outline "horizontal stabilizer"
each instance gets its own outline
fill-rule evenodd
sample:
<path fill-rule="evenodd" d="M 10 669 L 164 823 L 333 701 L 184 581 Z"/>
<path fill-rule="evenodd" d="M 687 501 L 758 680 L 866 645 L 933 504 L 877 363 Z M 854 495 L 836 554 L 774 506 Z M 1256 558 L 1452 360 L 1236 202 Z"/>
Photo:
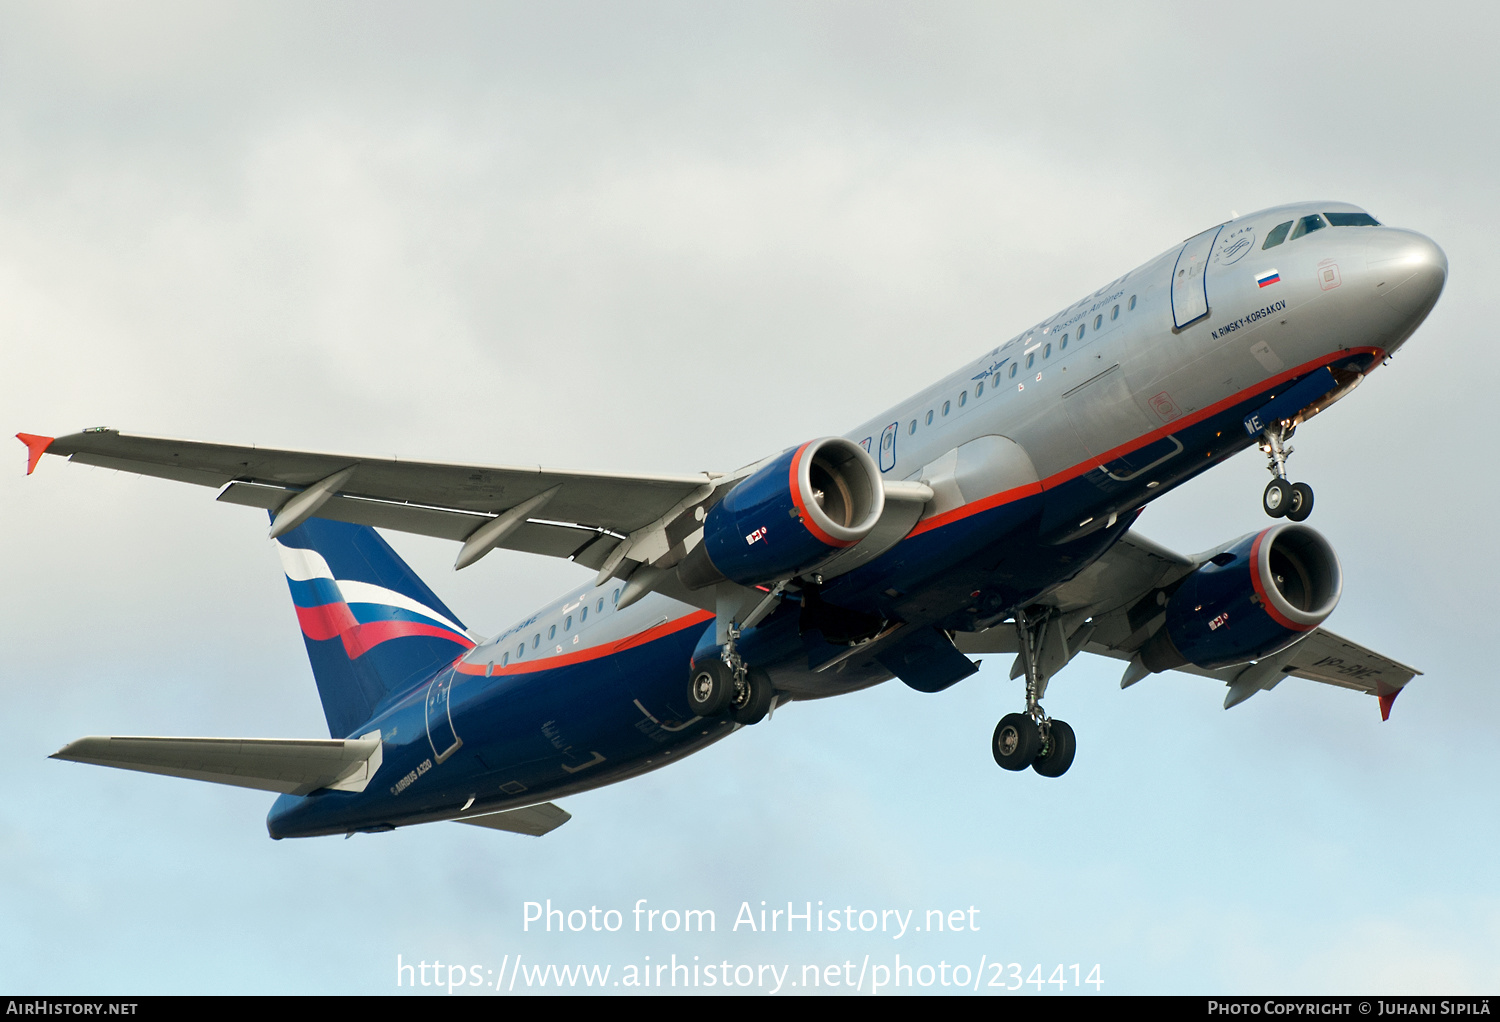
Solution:
<path fill-rule="evenodd" d="M 275 739 L 90 736 L 73 741 L 50 758 L 121 768 L 302 796 L 323 788 L 362 792 L 382 763 L 380 732 L 372 732 L 358 739 Z"/>
<path fill-rule="evenodd" d="M 518 809 L 459 819 L 456 822 L 534 836 L 541 836 L 555 830 L 571 819 L 571 814 L 550 802 Z"/>

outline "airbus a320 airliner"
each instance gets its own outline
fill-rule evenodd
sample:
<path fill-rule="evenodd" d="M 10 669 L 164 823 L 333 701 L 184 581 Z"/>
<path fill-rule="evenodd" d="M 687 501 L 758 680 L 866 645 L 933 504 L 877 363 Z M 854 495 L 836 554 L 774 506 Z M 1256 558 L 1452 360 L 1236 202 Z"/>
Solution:
<path fill-rule="evenodd" d="M 1011 678 L 1024 680 L 1024 703 L 997 723 L 991 750 L 1000 767 L 1059 777 L 1074 761 L 1075 732 L 1041 707 L 1049 679 L 1081 651 L 1125 660 L 1122 688 L 1160 671 L 1183 670 L 1227 684 L 1226 709 L 1293 676 L 1376 695 L 1383 718 L 1416 671 L 1321 628 L 1342 594 L 1341 565 L 1326 540 L 1306 524 L 1314 491 L 1287 476 L 1288 441 L 1298 426 L 1350 393 L 1420 326 L 1446 282 L 1447 258 L 1433 242 L 1341 202 L 1307 202 L 1242 216 L 1198 234 L 1022 332 L 908 400 L 844 435 L 809 440 L 734 472 L 649 476 L 419 462 L 149 438 L 96 427 L 60 439 L 23 433 L 29 474 L 43 455 L 218 488 L 218 501 L 267 510 L 332 738 L 319 740 L 86 736 L 54 754 L 59 758 L 281 792 L 266 821 L 272 838 L 374 832 L 443 819 L 538 835 L 570 819 L 552 800 L 659 768 L 760 721 L 778 704 L 847 694 L 893 678 L 933 694 L 976 672 L 972 654 L 1016 653 Z M 459 542 L 458 569 L 498 547 L 570 559 L 596 573 L 592 581 L 487 640 L 471 632 L 379 536 L 379 527 Z M 1129 531 L 1147 502 L 1254 445 L 1266 453 L 1272 477 L 1261 498 L 1272 525 L 1192 557 L 1178 555 Z"/>

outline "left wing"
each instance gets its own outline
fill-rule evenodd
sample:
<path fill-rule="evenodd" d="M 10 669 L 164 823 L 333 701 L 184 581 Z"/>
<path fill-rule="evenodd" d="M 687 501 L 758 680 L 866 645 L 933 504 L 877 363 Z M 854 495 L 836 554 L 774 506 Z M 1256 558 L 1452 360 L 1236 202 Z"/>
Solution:
<path fill-rule="evenodd" d="M 613 574 L 628 559 L 641 564 L 664 556 L 696 523 L 689 512 L 734 480 L 719 474 L 652 476 L 415 461 L 393 458 L 283 450 L 130 435 L 99 427 L 59 438 L 17 434 L 29 450 L 28 474 L 44 452 L 80 463 L 223 489 L 218 500 L 274 511 L 273 537 L 314 516 L 455 540 L 464 543 L 455 566 L 464 568 L 496 546 L 571 559 L 597 570 L 609 565 Z"/>
<path fill-rule="evenodd" d="M 43 454 L 63 456 L 74 462 L 222 489 L 217 500 L 272 511 L 274 538 L 315 517 L 460 541 L 455 569 L 466 567 L 497 547 L 569 559 L 597 571 L 596 586 L 616 577 L 628 581 L 617 602 L 623 608 L 650 591 L 745 622 L 773 606 L 764 591 L 728 582 L 689 590 L 671 570 L 702 536 L 702 514 L 754 466 L 729 474 L 707 472 L 678 476 L 650 476 L 432 462 L 272 449 L 130 435 L 104 427 L 56 438 L 23 433 L 16 435 L 27 446 L 29 475 Z M 933 492 L 923 484 L 885 482 L 885 512 L 870 535 L 822 570 L 831 577 L 879 555 L 912 530 Z"/>
<path fill-rule="evenodd" d="M 1043 657 L 1050 675 L 1080 651 L 1130 661 L 1165 619 L 1157 597 L 1160 592 L 1208 561 L 1218 550 L 1193 557 L 1181 556 L 1139 535 L 1127 532 L 1112 548 L 1085 569 L 1038 601 L 1053 608 L 1055 637 L 1045 647 Z M 1229 687 L 1224 704 L 1226 709 L 1275 686 L 1288 675 L 1363 692 L 1378 697 L 1384 719 L 1401 689 L 1421 672 L 1319 627 L 1287 648 L 1253 663 L 1211 670 L 1187 665 L 1175 669 L 1219 680 Z M 956 633 L 955 644 L 965 653 L 1016 652 L 1020 649 L 1013 625 L 1005 623 L 980 632 Z M 1131 667 L 1121 681 L 1124 688 L 1146 675 Z"/>

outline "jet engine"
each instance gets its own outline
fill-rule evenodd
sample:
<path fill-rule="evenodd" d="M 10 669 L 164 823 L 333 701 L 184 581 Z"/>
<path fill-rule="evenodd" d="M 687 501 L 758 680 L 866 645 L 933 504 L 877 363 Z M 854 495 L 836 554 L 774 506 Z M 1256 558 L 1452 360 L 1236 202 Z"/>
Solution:
<path fill-rule="evenodd" d="M 1323 622 L 1335 608 L 1342 592 L 1342 571 L 1332 548 L 1320 534 L 1303 524 L 1282 523 L 1246 537 L 1210 559 L 1184 580 L 1165 604 L 1166 622 L 1139 651 L 1141 664 L 1154 673 L 1190 663 L 1201 668 L 1218 668 L 1257 660 L 1281 650 Z"/>
<path fill-rule="evenodd" d="M 884 511 L 884 492 L 876 463 L 861 446 L 844 438 L 824 438 L 807 442 L 780 455 L 733 487 L 706 515 L 702 540 L 678 567 L 679 578 L 692 589 L 727 579 L 747 586 L 769 583 L 814 569 L 867 536 Z"/>

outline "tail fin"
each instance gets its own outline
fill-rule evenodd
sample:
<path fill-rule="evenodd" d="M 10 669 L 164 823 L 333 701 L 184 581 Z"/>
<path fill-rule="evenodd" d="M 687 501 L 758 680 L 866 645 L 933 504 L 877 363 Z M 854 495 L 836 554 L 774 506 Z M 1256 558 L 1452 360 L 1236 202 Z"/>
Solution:
<path fill-rule="evenodd" d="M 460 621 L 375 531 L 369 527 L 313 518 L 276 540 L 332 738 L 351 736 L 385 698 L 431 676 L 475 644 Z"/>

